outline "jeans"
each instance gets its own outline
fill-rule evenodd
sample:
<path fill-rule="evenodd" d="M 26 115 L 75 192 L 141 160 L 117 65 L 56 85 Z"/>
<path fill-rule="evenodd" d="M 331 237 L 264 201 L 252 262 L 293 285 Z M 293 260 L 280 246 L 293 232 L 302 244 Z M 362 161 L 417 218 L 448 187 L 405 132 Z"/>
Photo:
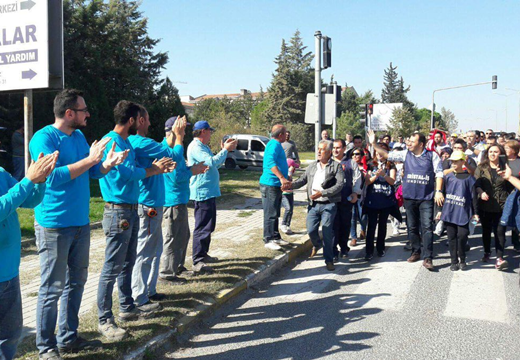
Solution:
<path fill-rule="evenodd" d="M 280 210 L 282 199 L 282 191 L 280 187 L 264 185 L 260 183 L 260 189 L 262 198 L 263 216 L 263 239 L 266 243 L 273 240 L 276 240 L 281 238 L 279 231 L 279 220 L 281 209 Z"/>
<path fill-rule="evenodd" d="M 294 205 L 294 195 L 295 194 L 292 193 L 288 194 L 282 194 L 282 199 L 281 204 L 284 209 L 285 209 L 282 221 L 282 225 L 290 226 L 292 218 Z"/>
<path fill-rule="evenodd" d="M 149 301 L 148 296 L 152 296 L 156 294 L 156 288 L 158 273 L 158 266 L 156 266 L 162 252 L 163 241 L 162 234 L 162 229 L 163 207 L 153 208 L 138 204 L 139 227 L 137 243 L 136 258 L 132 274 L 132 296 L 137 307 Z M 155 217 L 150 217 L 148 213 L 150 209 L 154 209 L 157 213 Z"/>
<path fill-rule="evenodd" d="M 215 230 L 217 213 L 216 208 L 216 198 L 212 198 L 204 201 L 195 201 L 194 205 L 195 227 L 193 233 L 193 250 L 192 257 L 194 265 L 204 260 L 204 259 L 208 254 L 211 241 L 211 233 Z"/>
<path fill-rule="evenodd" d="M 22 333 L 22 325 L 23 321 L 22 310 L 22 304 L 19 277 L 17 276 L 9 281 L 0 282 L 0 360 L 10 360 L 14 358 L 17 346 Z"/>
<path fill-rule="evenodd" d="M 490 254 L 491 252 L 491 233 L 494 233 L 496 253 L 498 258 L 502 258 L 504 250 L 505 242 L 505 236 L 506 228 L 500 224 L 501 213 L 493 213 L 481 211 L 480 215 L 480 219 L 482 227 L 482 235 L 484 248 L 484 252 Z"/>
<path fill-rule="evenodd" d="M 334 241 L 333 250 L 334 256 L 339 256 L 338 245 L 341 252 L 347 254 L 350 250 L 348 243 L 349 235 L 350 231 L 352 215 L 352 211 L 353 207 L 352 203 L 337 203 L 336 206 L 337 209 L 336 214 L 334 221 Z"/>
<path fill-rule="evenodd" d="M 366 225 L 367 227 L 366 219 L 366 215 L 362 214 L 360 201 L 358 200 L 353 206 L 351 225 L 350 231 L 351 239 L 357 239 L 357 222 L 359 221 L 361 228 L 362 231 L 366 232 Z"/>
<path fill-rule="evenodd" d="M 520 240 L 519 231 L 517 228 L 513 228 L 511 231 L 511 240 L 515 250 L 519 250 L 520 248 Z"/>
<path fill-rule="evenodd" d="M 131 311 L 134 307 L 134 301 L 132 297 L 132 273 L 136 257 L 137 242 L 139 227 L 139 220 L 136 209 L 111 209 L 105 208 L 102 223 L 106 238 L 105 261 L 99 279 L 97 302 L 99 323 L 103 324 L 109 319 L 113 317 L 112 308 L 112 297 L 114 284 L 117 279 L 119 293 L 120 311 L 125 312 Z"/>
<path fill-rule="evenodd" d="M 468 238 L 469 232 L 469 224 L 462 226 L 447 222 L 445 222 L 447 232 L 450 254 L 451 260 L 451 264 L 455 264 L 459 263 L 459 258 L 461 263 L 465 262 L 466 256 L 465 249 Z"/>
<path fill-rule="evenodd" d="M 418 200 L 404 199 L 407 218 L 407 223 L 409 235 L 409 239 L 411 242 L 413 254 L 423 254 L 424 259 L 433 259 L 433 214 L 434 204 L 433 200 Z M 422 235 L 422 252 L 421 249 L 421 239 L 420 230 Z"/>
<path fill-rule="evenodd" d="M 164 208 L 164 221 L 166 230 L 163 243 L 164 248 L 161 260 L 160 273 L 160 277 L 167 279 L 176 275 L 180 266 L 184 266 L 190 235 L 190 232 L 188 220 L 188 211 L 186 203 L 176 206 Z"/>
<path fill-rule="evenodd" d="M 36 344 L 40 354 L 57 348 L 57 344 L 66 345 L 76 340 L 79 323 L 79 312 L 84 288 L 88 275 L 90 240 L 90 224 L 78 227 L 54 228 L 45 228 L 35 223 L 36 242 L 38 249 L 41 272 L 41 281 L 38 296 L 36 314 Z M 55 337 L 56 324 L 58 320 L 58 301 L 60 302 L 58 332 Z"/>
<path fill-rule="evenodd" d="M 333 227 L 337 209 L 335 203 L 324 204 L 318 203 L 314 203 L 314 205 L 308 207 L 307 222 L 306 220 L 308 234 L 314 247 L 320 248 L 323 247 L 323 251 L 325 262 L 333 262 L 333 255 L 334 232 Z M 319 236 L 319 228 L 321 222 L 322 228 L 323 242 Z"/>
<path fill-rule="evenodd" d="M 376 248 L 378 253 L 381 254 L 385 249 L 385 241 L 387 230 L 387 223 L 390 211 L 393 209 L 391 208 L 377 209 L 370 208 L 366 208 L 367 215 L 368 219 L 368 223 L 366 239 L 366 255 L 373 255 L 374 251 L 374 242 L 376 227 L 378 231 L 376 243 Z"/>

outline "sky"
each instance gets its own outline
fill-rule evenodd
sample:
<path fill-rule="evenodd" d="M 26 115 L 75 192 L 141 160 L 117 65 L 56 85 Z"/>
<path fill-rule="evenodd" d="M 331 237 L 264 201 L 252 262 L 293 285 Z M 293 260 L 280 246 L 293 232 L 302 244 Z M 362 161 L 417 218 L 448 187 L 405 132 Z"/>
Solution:
<path fill-rule="evenodd" d="M 322 71 L 322 79 L 329 81 L 332 73 L 338 84 L 352 86 L 361 94 L 370 89 L 380 99 L 384 73 L 391 61 L 406 84 L 412 86 L 407 97 L 420 108 L 431 107 L 433 90 L 443 88 L 491 81 L 493 75 L 498 75 L 498 89 L 493 91 L 490 84 L 436 92 L 435 97 L 436 111 L 444 107 L 455 113 L 461 130 L 490 128 L 518 132 L 520 116 L 520 1 L 352 1 L 309 1 L 265 0 L 261 1 L 241 0 L 142 0 L 141 10 L 148 19 L 149 34 L 152 38 L 161 39 L 155 50 L 169 52 L 169 62 L 162 74 L 173 80 L 181 95 L 192 95 L 238 93 L 242 88 L 255 92 L 269 87 L 275 67 L 274 59 L 279 53 L 282 39 L 289 40 L 298 29 L 305 44 L 314 53 L 314 32 L 319 31 L 332 39 L 332 67 Z M 505 88 L 518 89 L 516 93 Z"/>

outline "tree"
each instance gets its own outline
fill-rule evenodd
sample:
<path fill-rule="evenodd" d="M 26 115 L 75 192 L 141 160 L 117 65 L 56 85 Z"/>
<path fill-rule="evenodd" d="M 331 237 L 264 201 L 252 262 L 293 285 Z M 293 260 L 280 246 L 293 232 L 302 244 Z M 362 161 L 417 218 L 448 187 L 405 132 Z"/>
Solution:
<path fill-rule="evenodd" d="M 415 131 L 419 130 L 420 127 L 413 114 L 411 110 L 405 107 L 394 110 L 390 122 L 388 131 L 392 134 L 393 137 L 402 136 L 407 137 L 411 135 Z"/>
<path fill-rule="evenodd" d="M 338 110 L 340 115 L 337 121 L 337 130 L 340 138 L 344 138 L 345 134 L 349 133 L 353 135 L 365 135 L 365 122 L 360 121 L 360 105 L 371 103 L 378 103 L 377 99 L 375 99 L 371 90 L 366 91 L 363 95 L 357 97 L 353 90 L 347 87 L 343 93 L 340 101 L 338 105 Z"/>
<path fill-rule="evenodd" d="M 450 133 L 452 133 L 456 131 L 458 127 L 458 122 L 455 117 L 454 113 L 450 111 L 450 110 L 443 107 L 441 109 L 440 115 L 445 129 Z"/>
<path fill-rule="evenodd" d="M 413 103 L 409 101 L 406 95 L 410 89 L 411 86 L 405 87 L 403 78 L 398 75 L 397 71 L 397 66 L 394 67 L 391 62 L 388 69 L 384 70 L 384 78 L 383 87 L 381 95 L 381 99 L 382 103 L 403 103 L 403 107 L 404 106 L 412 110 L 413 106 Z"/>

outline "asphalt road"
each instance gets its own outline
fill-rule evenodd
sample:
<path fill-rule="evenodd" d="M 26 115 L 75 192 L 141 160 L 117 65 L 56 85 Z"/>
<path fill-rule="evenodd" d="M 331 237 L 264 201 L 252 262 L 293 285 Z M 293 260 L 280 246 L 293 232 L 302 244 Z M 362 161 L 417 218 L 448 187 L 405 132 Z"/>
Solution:
<path fill-rule="evenodd" d="M 443 241 L 435 243 L 435 251 L 438 255 L 434 261 L 438 271 L 430 272 L 422 267 L 420 262 L 412 264 L 405 262 L 410 253 L 403 250 L 402 237 L 387 240 L 387 255 L 383 258 L 375 258 L 369 263 L 363 261 L 364 243 L 352 250 L 350 258 L 337 264 L 335 273 L 326 271 L 322 256 L 305 260 L 293 267 L 284 269 L 270 283 L 249 291 L 219 311 L 191 333 L 177 339 L 178 343 L 164 349 L 156 358 L 169 359 L 226 360 L 233 359 L 451 359 L 520 359 L 520 332 L 519 323 L 520 295 L 518 271 L 519 257 L 509 248 L 506 252 L 511 267 L 505 272 L 496 271 L 493 264 L 484 264 L 479 261 L 483 254 L 479 234 L 470 241 L 475 246 L 468 254 L 468 271 L 449 271 L 449 253 Z"/>

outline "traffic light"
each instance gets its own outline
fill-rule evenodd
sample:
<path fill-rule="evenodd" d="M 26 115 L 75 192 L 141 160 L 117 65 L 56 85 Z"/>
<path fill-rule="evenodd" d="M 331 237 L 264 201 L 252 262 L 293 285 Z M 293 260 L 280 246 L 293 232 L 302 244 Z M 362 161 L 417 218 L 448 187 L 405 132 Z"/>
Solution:
<path fill-rule="evenodd" d="M 492 78 L 492 88 L 493 90 L 497 89 L 497 77 L 495 74 Z"/>
<path fill-rule="evenodd" d="M 359 105 L 359 113 L 360 119 L 358 120 L 366 123 L 367 120 L 368 106 L 367 104 L 363 104 Z"/>
<path fill-rule="evenodd" d="M 373 115 L 373 110 L 374 106 L 371 102 L 370 104 L 367 104 L 367 114 L 369 115 Z"/>
<path fill-rule="evenodd" d="M 322 38 L 323 42 L 322 46 L 323 60 L 323 68 L 326 69 L 330 67 L 331 67 L 331 38 L 327 37 L 328 36 L 323 36 Z"/>

